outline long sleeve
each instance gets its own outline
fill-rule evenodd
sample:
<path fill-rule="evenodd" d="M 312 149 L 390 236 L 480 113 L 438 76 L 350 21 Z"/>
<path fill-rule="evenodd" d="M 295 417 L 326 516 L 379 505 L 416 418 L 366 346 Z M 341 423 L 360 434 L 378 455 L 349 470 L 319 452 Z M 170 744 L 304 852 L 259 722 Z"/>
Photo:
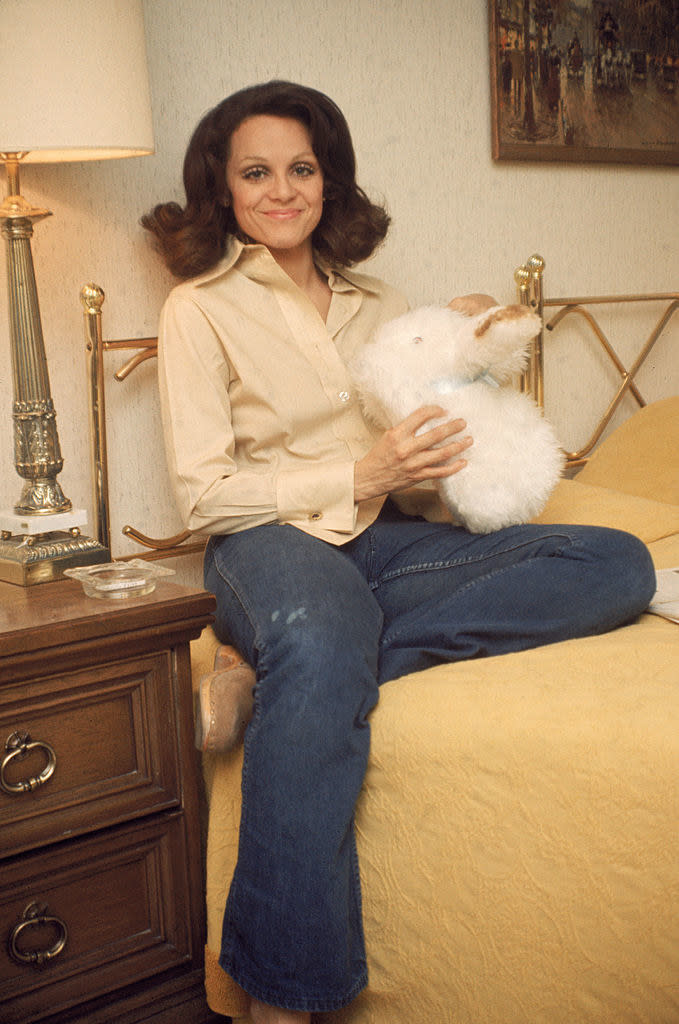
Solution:
<path fill-rule="evenodd" d="M 249 275 L 234 271 L 177 286 L 162 310 L 159 334 L 159 385 L 168 465 L 180 514 L 189 529 L 204 533 L 228 533 L 270 522 L 288 523 L 340 544 L 373 520 L 383 500 L 355 504 L 353 491 L 354 463 L 374 444 L 376 433 L 364 419 L 341 355 L 370 336 L 377 320 L 399 312 L 404 300 L 380 302 L 375 294 L 366 303 L 359 289 L 344 282 L 333 297 L 333 322 L 327 325 L 270 258 L 261 268 L 267 281 L 256 278 L 256 262 Z"/>

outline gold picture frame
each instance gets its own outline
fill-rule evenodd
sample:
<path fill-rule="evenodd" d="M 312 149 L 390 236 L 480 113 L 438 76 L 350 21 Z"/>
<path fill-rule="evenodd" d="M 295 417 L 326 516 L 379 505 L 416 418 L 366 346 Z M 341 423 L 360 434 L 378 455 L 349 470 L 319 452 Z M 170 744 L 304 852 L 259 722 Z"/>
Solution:
<path fill-rule="evenodd" d="M 679 9 L 675 3 L 649 4 L 631 0 L 490 0 L 489 19 L 493 157 L 497 160 L 521 160 L 579 162 L 605 162 L 679 165 Z"/>

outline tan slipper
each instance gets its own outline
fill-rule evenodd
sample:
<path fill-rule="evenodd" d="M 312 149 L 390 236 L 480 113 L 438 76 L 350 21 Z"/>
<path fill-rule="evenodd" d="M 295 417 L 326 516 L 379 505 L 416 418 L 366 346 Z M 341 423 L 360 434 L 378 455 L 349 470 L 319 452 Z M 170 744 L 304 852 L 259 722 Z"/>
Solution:
<path fill-rule="evenodd" d="M 220 645 L 215 655 L 213 671 L 203 676 L 200 680 L 196 695 L 195 732 L 195 745 L 200 751 L 225 752 L 237 746 L 242 740 L 247 726 L 252 717 L 255 676 L 254 670 L 244 662 L 239 653 L 232 646 Z"/>

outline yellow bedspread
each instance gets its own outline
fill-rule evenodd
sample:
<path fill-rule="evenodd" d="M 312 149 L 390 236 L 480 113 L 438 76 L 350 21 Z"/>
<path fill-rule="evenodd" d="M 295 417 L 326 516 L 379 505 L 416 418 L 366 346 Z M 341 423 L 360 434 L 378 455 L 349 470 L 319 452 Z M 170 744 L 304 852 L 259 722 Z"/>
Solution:
<path fill-rule="evenodd" d="M 317 1017 L 324 1024 L 677 1024 L 679 1011 L 679 626 L 646 614 L 637 623 L 603 636 L 571 641 L 513 655 L 441 666 L 385 684 L 372 719 L 372 753 L 357 817 L 370 987 L 347 1009 Z M 628 529 L 647 541 L 659 568 L 679 564 L 679 402 L 677 398 L 642 411 L 604 445 L 578 480 L 561 482 L 541 520 L 603 523 Z M 240 801 L 240 754 L 204 759 L 209 808 L 207 879 L 208 922 L 206 980 L 210 1006 L 219 1012 L 245 1016 L 248 1001 L 217 965 L 223 907 L 235 861 Z M 215 642 L 209 631 L 194 646 L 195 674 L 208 668 Z"/>

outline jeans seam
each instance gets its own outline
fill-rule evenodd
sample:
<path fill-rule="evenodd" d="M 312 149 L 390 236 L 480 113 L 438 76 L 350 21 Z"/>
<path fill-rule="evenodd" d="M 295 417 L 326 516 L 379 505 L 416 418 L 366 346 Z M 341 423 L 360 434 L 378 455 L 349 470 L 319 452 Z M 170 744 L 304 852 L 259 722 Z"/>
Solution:
<path fill-rule="evenodd" d="M 237 588 L 223 573 L 215 549 L 216 545 L 212 545 L 212 558 L 215 569 L 223 583 L 231 592 L 240 606 L 252 629 L 253 635 L 253 649 L 258 650 L 257 630 L 251 613 Z M 245 788 L 247 784 L 249 775 L 248 768 L 248 740 L 252 730 L 261 716 L 261 707 L 258 697 L 258 687 L 256 683 L 253 694 L 253 713 L 243 741 L 243 760 L 241 776 L 241 789 Z M 243 800 L 241 811 L 241 824 L 245 823 L 247 819 L 247 801 Z"/>
<path fill-rule="evenodd" d="M 374 591 L 381 585 L 406 575 L 452 568 L 472 564 L 476 562 L 481 563 L 497 556 L 498 552 L 480 557 L 471 557 L 435 562 L 413 564 L 385 574 L 376 579 L 370 579 L 370 586 Z M 571 548 L 576 546 L 578 542 L 566 534 L 555 533 L 546 535 L 542 539 L 558 538 L 566 542 Z M 516 544 L 503 548 L 501 554 L 505 554 L 532 546 L 532 540 L 520 544 Z M 469 582 L 473 583 L 493 575 L 494 571 Z M 560 557 L 563 546 L 561 550 L 550 557 Z M 534 558 L 544 557 L 537 554 Z M 466 584 L 463 590 L 470 584 Z"/>
<path fill-rule="evenodd" d="M 251 610 L 248 605 L 244 600 L 239 590 L 229 578 L 223 573 L 216 552 L 213 547 L 212 553 L 213 563 L 217 572 L 225 586 L 231 591 L 250 623 L 252 624 L 254 618 Z M 253 625 L 253 634 L 257 634 Z"/>
<path fill-rule="evenodd" d="M 515 568 L 515 564 L 498 567 L 467 582 L 457 590 L 457 596 L 463 595 L 480 583 L 484 583 L 496 576 L 500 575 L 507 570 Z M 383 640 L 391 644 L 410 631 L 409 628 L 403 628 L 387 636 L 383 634 Z M 563 546 L 560 551 L 548 556 L 537 554 L 526 560 L 525 564 L 546 558 L 561 557 Z M 565 535 L 571 549 L 580 546 L 577 541 Z M 463 562 L 454 562 L 449 564 L 440 564 L 437 568 L 451 568 Z M 515 550 L 529 545 L 523 544 L 505 550 Z M 549 536 L 562 536 L 560 533 Z M 396 578 L 396 573 L 391 578 Z"/>

